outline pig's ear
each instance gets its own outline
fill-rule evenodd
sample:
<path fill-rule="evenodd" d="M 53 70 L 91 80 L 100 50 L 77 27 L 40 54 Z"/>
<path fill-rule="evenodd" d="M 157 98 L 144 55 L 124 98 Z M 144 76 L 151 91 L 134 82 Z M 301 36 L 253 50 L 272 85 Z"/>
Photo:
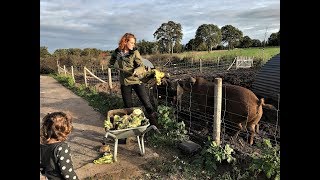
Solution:
<path fill-rule="evenodd" d="M 195 84 L 196 80 L 195 78 L 191 77 L 190 76 L 189 81 L 190 83 Z"/>
<path fill-rule="evenodd" d="M 161 84 L 167 86 L 168 86 L 168 83 L 169 79 L 165 77 L 161 79 Z"/>

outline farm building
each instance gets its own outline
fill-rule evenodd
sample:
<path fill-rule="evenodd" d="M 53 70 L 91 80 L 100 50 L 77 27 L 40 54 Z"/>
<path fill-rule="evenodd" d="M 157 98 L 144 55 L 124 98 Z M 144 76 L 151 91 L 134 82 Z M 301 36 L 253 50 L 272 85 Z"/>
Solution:
<path fill-rule="evenodd" d="M 263 65 L 260 70 L 256 75 L 255 79 L 252 85 L 252 89 L 255 94 L 262 97 L 269 98 L 275 101 L 279 101 L 280 95 L 280 53 L 274 56 Z"/>

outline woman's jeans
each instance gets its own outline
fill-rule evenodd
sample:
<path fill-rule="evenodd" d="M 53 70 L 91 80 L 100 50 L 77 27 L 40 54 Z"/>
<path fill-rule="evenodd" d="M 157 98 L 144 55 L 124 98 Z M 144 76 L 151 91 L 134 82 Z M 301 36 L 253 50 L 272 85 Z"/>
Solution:
<path fill-rule="evenodd" d="M 133 84 L 135 85 L 131 85 L 125 86 L 126 85 L 121 85 L 121 92 L 123 101 L 126 108 L 129 108 L 133 106 L 132 101 L 132 88 L 135 91 L 139 99 L 142 103 L 145 108 L 147 113 L 150 114 L 154 112 L 154 111 L 153 107 L 151 103 L 144 84 Z"/>

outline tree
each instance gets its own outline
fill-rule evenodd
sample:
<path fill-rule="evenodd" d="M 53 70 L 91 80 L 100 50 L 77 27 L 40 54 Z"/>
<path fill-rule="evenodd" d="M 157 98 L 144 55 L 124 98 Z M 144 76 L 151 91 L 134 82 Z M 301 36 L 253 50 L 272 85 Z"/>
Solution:
<path fill-rule="evenodd" d="M 278 45 L 280 46 L 280 28 L 277 34 Z"/>
<path fill-rule="evenodd" d="M 195 39 L 190 39 L 188 43 L 187 43 L 185 48 L 187 49 L 185 50 L 192 51 L 196 50 L 196 48 Z"/>
<path fill-rule="evenodd" d="M 280 30 L 276 33 L 272 33 L 268 39 L 268 46 L 279 46 L 280 44 Z"/>
<path fill-rule="evenodd" d="M 44 46 L 40 46 L 40 58 L 46 58 L 51 56 L 52 55 L 48 52 L 48 48 Z"/>
<path fill-rule="evenodd" d="M 174 47 L 174 51 L 177 53 L 179 53 L 183 52 L 184 46 L 182 44 L 178 43 L 176 43 Z"/>
<path fill-rule="evenodd" d="M 195 41 L 198 47 L 199 46 L 203 43 L 206 45 L 208 52 L 212 50 L 212 48 L 214 48 L 221 43 L 221 31 L 219 27 L 213 24 L 201 24 L 196 31 L 195 40 Z"/>
<path fill-rule="evenodd" d="M 268 43 L 267 41 L 268 45 L 269 46 L 277 46 L 278 44 L 277 37 L 277 33 L 272 33 L 268 39 Z"/>
<path fill-rule="evenodd" d="M 158 46 L 156 42 L 151 42 L 143 40 L 142 40 L 140 41 L 139 41 L 136 45 L 141 55 L 150 54 L 156 53 L 157 51 Z"/>
<path fill-rule="evenodd" d="M 182 28 L 180 23 L 176 23 L 172 21 L 168 21 L 168 23 L 163 23 L 153 34 L 156 39 L 157 40 L 161 43 L 159 43 L 161 49 L 166 50 L 170 53 L 170 50 L 172 54 L 175 44 L 179 44 L 181 42 L 183 34 L 182 32 Z"/>
<path fill-rule="evenodd" d="M 84 48 L 82 52 L 81 51 L 81 56 L 90 56 L 90 48 Z"/>
<path fill-rule="evenodd" d="M 228 48 L 231 49 L 233 49 L 240 41 L 243 36 L 243 32 L 231 25 L 226 25 L 221 28 L 222 38 L 222 40 L 223 42 L 228 44 Z"/>
<path fill-rule="evenodd" d="M 250 37 L 248 36 L 244 36 L 240 41 L 240 46 L 244 48 L 247 48 L 252 46 L 252 41 Z"/>
<path fill-rule="evenodd" d="M 161 53 L 170 52 L 170 48 L 168 47 L 168 43 L 166 39 L 161 39 L 158 41 L 157 42 L 159 48 L 159 52 Z"/>
<path fill-rule="evenodd" d="M 261 41 L 258 39 L 252 39 L 252 47 L 261 47 L 262 45 Z"/>
<path fill-rule="evenodd" d="M 147 46 L 147 40 L 146 42 L 143 38 L 142 41 L 137 42 L 136 45 L 137 49 L 138 49 L 141 55 L 147 54 L 147 50 L 148 46 L 147 48 L 148 44 Z"/>
<path fill-rule="evenodd" d="M 69 48 L 68 51 L 68 55 L 73 55 L 77 57 L 81 57 L 80 56 L 82 52 L 82 50 L 78 48 Z"/>
<path fill-rule="evenodd" d="M 53 54 L 53 56 L 57 58 L 58 59 L 62 58 L 66 58 L 68 54 L 68 50 L 66 49 L 56 49 Z"/>
<path fill-rule="evenodd" d="M 208 49 L 206 44 L 203 42 L 199 43 L 197 43 L 196 50 L 197 51 L 206 51 Z"/>
<path fill-rule="evenodd" d="M 81 56 L 87 56 L 91 58 L 91 57 L 96 58 L 97 58 L 102 51 L 95 48 L 86 48 L 81 52 Z"/>
<path fill-rule="evenodd" d="M 67 60 L 68 54 L 68 49 L 56 49 L 53 54 L 53 55 L 57 61 L 57 63 L 61 64 L 65 64 L 63 63 Z"/>

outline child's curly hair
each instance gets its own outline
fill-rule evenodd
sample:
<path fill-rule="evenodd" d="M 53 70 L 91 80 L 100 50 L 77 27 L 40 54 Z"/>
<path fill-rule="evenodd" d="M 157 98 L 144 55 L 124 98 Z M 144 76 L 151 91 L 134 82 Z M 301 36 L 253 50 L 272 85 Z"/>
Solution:
<path fill-rule="evenodd" d="M 54 113 L 49 113 L 42 119 L 42 123 L 40 133 L 41 142 L 43 143 L 47 143 L 50 139 L 54 139 L 58 141 L 65 141 L 68 135 L 72 130 L 73 126 L 72 125 L 72 116 L 63 112 L 52 112 Z"/>

